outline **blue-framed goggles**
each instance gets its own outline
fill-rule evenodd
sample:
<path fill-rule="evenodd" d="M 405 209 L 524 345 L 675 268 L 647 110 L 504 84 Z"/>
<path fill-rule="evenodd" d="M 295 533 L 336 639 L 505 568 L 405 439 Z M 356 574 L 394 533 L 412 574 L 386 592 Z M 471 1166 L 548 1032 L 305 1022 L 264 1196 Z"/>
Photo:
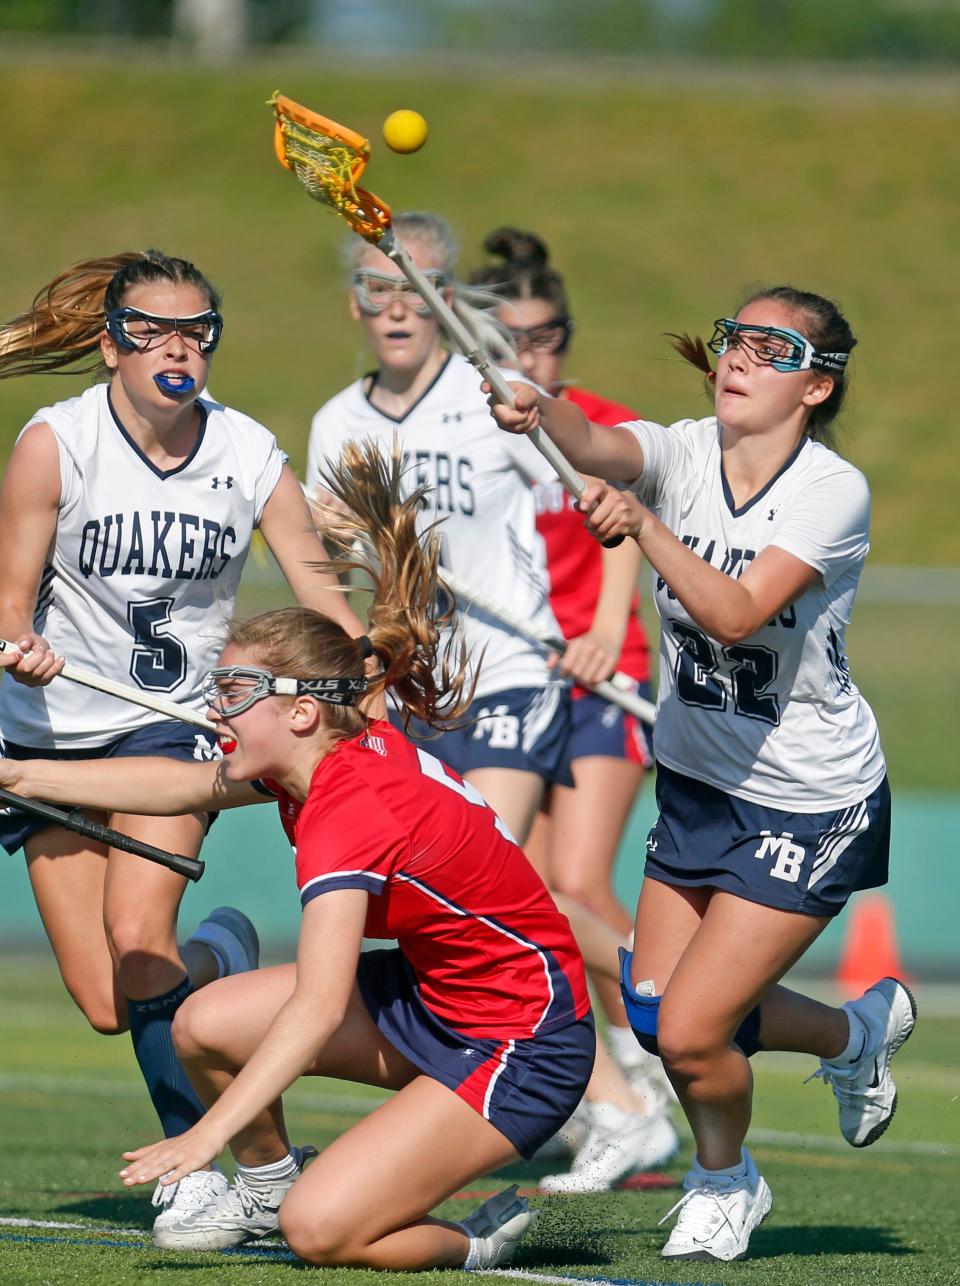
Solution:
<path fill-rule="evenodd" d="M 207 706 L 220 717 L 229 718 L 244 712 L 259 700 L 276 695 L 308 695 L 326 703 L 341 706 L 354 706 L 362 699 L 367 689 L 367 680 L 364 676 L 353 677 L 302 679 L 275 676 L 265 669 L 246 666 L 220 666 L 210 670 L 203 681 L 202 694 Z"/>
<path fill-rule="evenodd" d="M 716 355 L 721 356 L 731 347 L 746 349 L 755 361 L 763 365 L 769 365 L 780 372 L 790 372 L 817 369 L 837 373 L 844 372 L 850 353 L 818 351 L 804 335 L 794 329 L 738 323 L 734 318 L 721 318 L 714 322 L 714 333 L 707 346 Z"/>
<path fill-rule="evenodd" d="M 108 311 L 106 319 L 107 332 L 119 347 L 129 351 L 145 352 L 163 344 L 174 334 L 178 334 L 185 343 L 204 356 L 212 355 L 219 343 L 223 327 L 223 319 L 220 313 L 212 309 L 184 317 L 165 317 L 130 307 L 122 307 Z"/>

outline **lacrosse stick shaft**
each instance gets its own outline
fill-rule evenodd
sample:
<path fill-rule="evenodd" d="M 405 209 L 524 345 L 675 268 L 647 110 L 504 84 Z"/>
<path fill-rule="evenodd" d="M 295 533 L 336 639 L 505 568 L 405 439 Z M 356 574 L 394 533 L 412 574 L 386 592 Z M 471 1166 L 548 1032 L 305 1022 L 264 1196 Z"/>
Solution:
<path fill-rule="evenodd" d="M 79 813 L 65 811 L 48 804 L 21 796 L 0 787 L 0 800 L 6 805 L 50 823 L 67 829 L 110 847 L 130 853 L 161 865 L 193 881 L 199 880 L 204 870 L 204 863 L 199 859 L 172 853 L 137 840 L 120 832 L 92 821 Z"/>
<path fill-rule="evenodd" d="M 512 408 L 516 402 L 510 386 L 434 285 L 421 271 L 406 252 L 393 231 L 389 229 L 376 244 L 380 250 L 398 266 L 423 299 L 460 352 L 480 373 L 490 385 L 498 400 Z M 548 436 L 538 428 L 527 435 L 535 447 L 549 462 L 565 487 L 577 500 L 585 490 L 585 483 Z"/>
<path fill-rule="evenodd" d="M 496 617 L 516 632 L 558 653 L 563 653 L 567 647 L 564 640 L 514 612 L 506 606 L 479 593 L 444 566 L 440 568 L 440 577 L 457 598 L 461 598 Z M 633 692 L 633 682 L 627 675 L 617 672 L 609 679 L 588 686 L 605 700 L 618 706 L 645 722 L 653 724 L 655 716 L 655 705 Z"/>
<path fill-rule="evenodd" d="M 67 663 L 59 676 L 79 684 L 165 715 L 169 718 L 193 725 L 212 732 L 216 726 L 204 717 L 177 703 L 104 677 Z M 0 639 L 0 651 L 18 650 L 16 644 Z"/>

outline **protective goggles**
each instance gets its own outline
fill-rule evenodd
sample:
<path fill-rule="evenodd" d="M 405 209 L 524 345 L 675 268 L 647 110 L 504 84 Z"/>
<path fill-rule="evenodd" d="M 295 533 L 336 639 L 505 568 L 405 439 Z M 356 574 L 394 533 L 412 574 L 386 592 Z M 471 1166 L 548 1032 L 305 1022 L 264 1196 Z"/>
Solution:
<path fill-rule="evenodd" d="M 367 681 L 365 677 L 302 679 L 274 676 L 268 671 L 256 667 L 238 666 L 213 667 L 203 681 L 202 693 L 208 707 L 221 717 L 228 718 L 244 712 L 261 699 L 276 695 L 308 695 L 320 701 L 340 706 L 355 706 L 367 691 Z"/>
<path fill-rule="evenodd" d="M 354 274 L 352 282 L 358 305 L 362 313 L 369 316 L 379 315 L 396 299 L 402 300 L 403 304 L 421 317 L 429 317 L 432 311 L 405 277 L 379 272 L 372 269 L 357 269 Z M 430 269 L 422 273 L 439 291 L 448 284 L 447 275 L 440 270 Z"/>
<path fill-rule="evenodd" d="M 517 353 L 528 351 L 542 355 L 560 355 L 567 349 L 574 326 L 573 320 L 566 316 L 558 316 L 545 323 L 531 328 L 508 328 L 512 344 Z"/>
<path fill-rule="evenodd" d="M 107 332 L 118 346 L 129 351 L 145 352 L 162 345 L 174 334 L 178 334 L 184 343 L 203 355 L 212 355 L 221 339 L 223 319 L 220 313 L 212 309 L 181 318 L 160 316 L 130 307 L 122 307 L 107 312 L 106 325 Z"/>
<path fill-rule="evenodd" d="M 731 348 L 744 348 L 758 364 L 771 366 L 781 372 L 801 371 L 813 368 L 837 372 L 843 372 L 850 353 L 817 351 L 809 340 L 797 331 L 791 329 L 737 323 L 733 318 L 724 318 L 714 321 L 715 331 L 707 347 L 720 357 Z"/>

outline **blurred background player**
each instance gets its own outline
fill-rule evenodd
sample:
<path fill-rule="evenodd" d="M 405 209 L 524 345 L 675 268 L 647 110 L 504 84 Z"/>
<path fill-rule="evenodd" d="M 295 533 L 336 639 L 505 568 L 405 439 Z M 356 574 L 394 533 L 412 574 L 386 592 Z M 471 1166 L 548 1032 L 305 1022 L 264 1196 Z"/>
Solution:
<path fill-rule="evenodd" d="M 81 667 L 201 710 L 201 680 L 218 650 L 217 629 L 232 606 L 254 528 L 261 530 L 299 602 L 317 607 L 359 634 L 360 624 L 314 564 L 325 557 L 300 489 L 270 431 L 242 414 L 200 397 L 222 329 L 219 294 L 191 263 L 150 250 L 79 262 L 39 292 L 31 309 L 0 329 L 0 377 L 85 365 L 107 376 L 80 396 L 37 411 L 13 447 L 0 494 L 0 549 L 6 568 L 0 604 L 0 634 L 21 649 L 0 655 L 10 679 L 0 686 L 0 724 L 6 756 L 93 759 L 146 754 L 212 760 L 221 754 L 213 737 L 147 710 L 57 678 L 65 657 Z M 169 1031 L 175 1010 L 192 990 L 223 974 L 256 967 L 258 943 L 250 920 L 230 907 L 216 910 L 181 950 L 175 924 L 186 880 L 170 871 L 12 811 L 3 811 L 0 838 L 10 853 L 24 847 L 34 896 L 65 984 L 94 1030 L 113 1034 L 129 1028 L 138 1062 L 165 1133 L 176 1134 L 193 1124 L 203 1110 L 174 1054 Z M 187 815 L 162 819 L 115 814 L 110 824 L 148 843 L 186 854 L 198 853 L 210 816 L 188 810 Z M 164 1190 L 160 1226 L 227 1186 L 221 1173 L 202 1172 Z"/>
<path fill-rule="evenodd" d="M 538 531 L 545 541 L 551 604 L 568 647 L 558 662 L 559 672 L 575 680 L 571 729 L 563 757 L 574 783 L 549 785 L 524 847 L 551 890 L 580 903 L 626 939 L 632 930 L 632 918 L 615 893 L 612 877 L 618 850 L 645 774 L 652 764 L 649 734 L 636 717 L 582 687 L 620 672 L 631 676 L 640 695 L 650 699 L 649 651 L 636 588 L 643 558 L 634 541 L 607 550 L 588 534 L 573 499 L 555 479 L 534 484 Z M 468 281 L 497 297 L 496 317 L 507 330 L 521 370 L 551 395 L 569 400 L 594 421 L 611 425 L 638 418 L 633 410 L 583 390 L 563 377 L 574 325 L 563 276 L 550 264 L 547 247 L 537 235 L 503 226 L 487 235 L 483 249 L 500 260 L 473 272 Z M 597 971 L 590 977 L 607 1019 L 606 1037 L 614 1056 L 648 1110 L 626 1113 L 614 1103 L 594 1101 L 589 1108 L 590 1131 L 579 1150 L 570 1176 L 548 1176 L 540 1185 L 549 1191 L 593 1190 L 612 1185 L 632 1171 L 663 1162 L 678 1149 L 677 1135 L 664 1115 L 674 1095 L 659 1060 L 640 1048 L 628 1024 L 617 982 Z"/>
<path fill-rule="evenodd" d="M 223 1249 L 281 1230 L 293 1251 L 308 1263 L 404 1270 L 438 1267 L 493 1268 L 506 1261 L 537 1215 L 512 1188 L 487 1201 L 461 1224 L 432 1218 L 428 1211 L 475 1179 L 531 1154 L 568 1117 L 583 1091 L 593 1063 L 594 1033 L 582 963 L 568 924 L 503 824 L 474 788 L 386 721 L 370 721 L 354 708 L 366 685 L 363 657 L 372 650 L 383 668 L 378 683 L 430 727 L 458 717 L 471 701 L 466 655 L 456 636 L 437 630 L 437 541 L 421 546 L 418 511 L 425 492 L 402 485 L 399 459 L 388 469 L 369 447 L 348 446 L 331 485 L 356 517 L 343 536 L 370 535 L 378 556 L 368 638 L 359 642 L 319 614 L 291 608 L 234 624 L 207 691 L 212 715 L 234 745 L 221 763 L 181 764 L 158 760 L 117 763 L 95 773 L 83 765 L 0 764 L 3 780 L 21 790 L 127 809 L 169 811 L 185 800 L 196 810 L 275 800 L 294 848 L 303 913 L 296 963 L 223 980 L 190 999 L 175 1020 L 176 1044 L 209 1111 L 196 1126 L 178 1138 L 125 1154 L 124 1182 L 175 1181 L 216 1157 L 229 1140 L 239 1167 L 232 1189 L 165 1233 L 159 1244 L 176 1249 Z M 335 1140 L 303 1174 L 285 1132 L 280 1095 L 302 1074 L 335 1076 L 397 1092 Z M 394 949 L 361 952 L 362 936 L 399 941 Z M 295 693 L 277 695 L 277 678 L 294 680 Z"/>
<path fill-rule="evenodd" d="M 744 1145 L 753 1103 L 749 1056 L 760 1049 L 810 1052 L 838 1101 L 841 1133 L 855 1147 L 871 1145 L 887 1128 L 898 1103 L 888 1064 L 916 1023 L 913 997 L 897 979 L 884 978 L 857 1000 L 834 1009 L 777 984 L 857 890 L 887 882 L 891 798 L 874 715 L 851 679 L 843 642 L 869 543 L 869 492 L 864 476 L 825 445 L 845 396 L 847 362 L 857 340 L 836 305 L 821 296 L 785 286 L 756 291 L 733 317 L 719 318 L 709 346 L 720 359 L 714 374 L 704 344 L 680 337 L 679 349 L 709 375 L 716 415 L 667 427 L 643 420 L 615 428 L 592 423 L 574 406 L 519 385 L 517 408 L 495 407 L 500 424 L 521 433 L 539 423 L 578 469 L 630 485 L 627 491 L 595 483 L 582 498 L 590 530 L 601 540 L 620 534 L 632 537 L 659 574 L 655 594 L 662 623 L 657 743 L 659 818 L 650 833 L 632 956 L 624 954 L 623 991 L 631 1022 L 645 1048 L 659 1050 L 694 1134 L 696 1153 L 664 1258 L 738 1260 L 773 1203 L 770 1190 Z"/>
<path fill-rule="evenodd" d="M 321 407 L 313 418 L 308 449 L 307 490 L 324 489 L 324 473 L 337 462 L 347 441 L 372 441 L 388 452 L 395 437 L 401 446 L 409 487 L 428 485 L 424 523 L 439 522 L 443 564 L 478 591 L 546 630 L 558 630 L 549 602 L 543 540 L 536 532 L 533 482 L 550 482 L 556 475 L 532 444 L 492 432 L 478 372 L 461 355 L 447 351 L 437 321 L 391 260 L 358 236 L 348 244 L 350 317 L 361 323 L 377 366 Z M 479 790 L 522 844 L 527 836 L 548 783 L 558 778 L 571 714 L 567 684 L 550 670 L 542 650 L 480 609 L 471 606 L 459 619 L 477 681 L 468 721 L 430 746 Z M 487 346 L 498 341 L 495 325 L 468 302 L 470 293 L 454 283 L 457 244 L 448 224 L 432 213 L 395 214 L 392 226 L 407 252 Z"/>

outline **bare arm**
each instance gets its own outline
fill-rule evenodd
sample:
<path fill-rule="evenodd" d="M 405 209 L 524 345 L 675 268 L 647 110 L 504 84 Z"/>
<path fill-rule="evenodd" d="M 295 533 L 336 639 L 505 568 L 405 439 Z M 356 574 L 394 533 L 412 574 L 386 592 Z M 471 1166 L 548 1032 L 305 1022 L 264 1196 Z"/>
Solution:
<path fill-rule="evenodd" d="M 55 538 L 61 491 L 59 454 L 52 429 L 39 422 L 21 437 L 10 455 L 0 493 L 0 558 L 4 571 L 0 586 L 0 636 L 21 646 L 22 651 L 0 653 L 0 666 L 9 670 L 14 678 L 35 687 L 49 682 L 63 666 L 32 626 L 41 575 Z"/>
<path fill-rule="evenodd" d="M 19 794 L 57 804 L 77 805 L 136 815 L 171 816 L 194 812 L 207 812 L 256 803 L 271 802 L 271 797 L 255 789 L 250 783 L 229 781 L 224 761 L 190 762 L 158 757 L 131 757 L 95 761 L 25 760 L 0 759 L 0 785 Z"/>
<path fill-rule="evenodd" d="M 613 535 L 631 535 L 693 619 L 712 637 L 725 646 L 751 636 L 817 581 L 818 571 L 789 552 L 770 545 L 753 560 L 739 581 L 708 564 L 677 537 L 630 492 L 621 493 L 603 484 L 592 484 L 580 502 L 588 514 L 587 527 L 601 541 Z"/>
<path fill-rule="evenodd" d="M 586 634 L 570 640 L 559 664 L 560 671 L 588 685 L 607 678 L 614 672 L 626 632 L 642 561 L 639 546 L 632 541 L 613 549 L 602 549 L 602 582 L 590 629 Z"/>
<path fill-rule="evenodd" d="M 344 889 L 317 896 L 304 909 L 298 950 L 296 983 L 292 995 L 279 1010 L 259 1047 L 218 1101 L 207 1112 L 198 1124 L 180 1136 L 123 1154 L 129 1163 L 120 1173 L 127 1187 L 163 1177 L 163 1183 L 172 1183 L 216 1157 L 233 1136 L 275 1100 L 313 1064 L 328 1038 L 343 1024 L 354 984 L 369 896 L 364 890 Z"/>
<path fill-rule="evenodd" d="M 538 426 L 548 435 L 575 469 L 585 474 L 618 481 L 634 481 L 643 471 L 643 452 L 633 433 L 626 429 L 596 424 L 588 420 L 581 409 L 566 399 L 549 397 L 526 383 L 514 383 L 510 386 L 516 399 L 515 408 L 510 408 L 490 397 L 491 411 L 500 428 L 513 433 L 528 433 Z M 490 392 L 489 386 L 485 384 L 483 390 Z"/>

